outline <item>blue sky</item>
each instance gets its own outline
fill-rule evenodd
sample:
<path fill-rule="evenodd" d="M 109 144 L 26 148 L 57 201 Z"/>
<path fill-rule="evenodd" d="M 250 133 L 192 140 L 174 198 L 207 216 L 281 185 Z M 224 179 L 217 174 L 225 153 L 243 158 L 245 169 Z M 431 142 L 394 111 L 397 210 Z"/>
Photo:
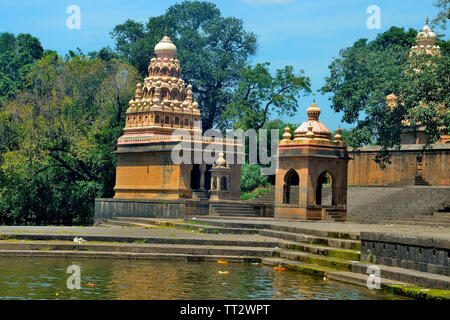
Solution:
<path fill-rule="evenodd" d="M 374 39 L 378 33 L 385 31 L 393 25 L 401 27 L 421 29 L 427 16 L 433 18 L 437 12 L 432 0 L 268 0 L 211 0 L 221 11 L 223 15 L 241 18 L 246 29 L 258 35 L 259 49 L 252 62 L 270 61 L 272 70 L 291 64 L 298 70 L 302 68 L 311 79 L 314 92 L 324 84 L 324 79 L 328 74 L 328 66 L 341 49 L 350 46 L 359 38 Z M 128 18 L 141 22 L 147 21 L 148 17 L 162 15 L 170 5 L 181 1 L 169 0 L 30 0 L 0 0 L 0 32 L 29 33 L 39 38 L 46 49 L 52 49 L 63 55 L 71 49 L 80 48 L 85 52 L 96 50 L 107 45 L 114 47 L 109 33 L 115 25 L 122 23 Z M 347 129 L 352 126 L 341 123 L 341 116 L 330 109 L 328 97 L 316 93 L 316 102 L 322 109 L 321 119 L 332 131 L 339 125 Z M 69 5 L 78 5 L 81 10 L 81 29 L 68 29 L 65 24 L 68 17 L 66 10 Z M 366 12 L 369 5 L 378 5 L 381 13 L 381 29 L 369 29 L 365 24 L 370 15 Z M 313 102 L 312 96 L 301 99 L 298 114 L 292 120 L 280 115 L 272 115 L 272 118 L 279 117 L 292 123 L 300 123 L 306 119 L 305 109 Z"/>

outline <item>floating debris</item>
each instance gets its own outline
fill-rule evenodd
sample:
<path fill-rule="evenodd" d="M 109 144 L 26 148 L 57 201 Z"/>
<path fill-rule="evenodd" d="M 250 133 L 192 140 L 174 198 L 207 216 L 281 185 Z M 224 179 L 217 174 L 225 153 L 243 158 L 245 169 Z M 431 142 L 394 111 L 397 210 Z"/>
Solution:
<path fill-rule="evenodd" d="M 76 237 L 72 240 L 76 243 L 87 243 L 87 240 L 84 239 L 80 237 Z"/>
<path fill-rule="evenodd" d="M 96 285 L 90 282 L 89 282 L 85 285 L 89 287 L 93 287 Z"/>
<path fill-rule="evenodd" d="M 273 267 L 273 269 L 281 271 L 284 271 L 286 269 L 283 267 Z"/>
<path fill-rule="evenodd" d="M 217 260 L 217 263 L 222 264 L 227 264 L 227 261 L 223 261 L 219 260 L 218 262 Z"/>
<path fill-rule="evenodd" d="M 218 271 L 218 274 L 224 274 L 226 275 L 230 272 L 226 271 Z"/>

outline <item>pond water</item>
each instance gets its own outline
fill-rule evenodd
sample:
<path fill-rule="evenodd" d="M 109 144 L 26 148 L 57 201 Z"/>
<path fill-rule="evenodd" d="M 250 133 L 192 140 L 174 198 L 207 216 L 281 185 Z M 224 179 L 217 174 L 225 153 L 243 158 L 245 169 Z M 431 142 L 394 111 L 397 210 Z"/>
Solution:
<path fill-rule="evenodd" d="M 222 299 L 400 299 L 402 298 L 377 291 L 332 280 L 325 281 L 319 277 L 313 277 L 290 271 L 279 271 L 260 265 L 236 264 L 232 263 L 224 264 L 204 262 L 123 260 L 68 258 L 2 258 L 0 260 L 0 299 Z M 79 265 L 81 272 L 80 289 L 68 289 L 66 283 L 71 274 L 65 272 L 71 264 Z M 228 271 L 228 274 L 218 272 Z"/>

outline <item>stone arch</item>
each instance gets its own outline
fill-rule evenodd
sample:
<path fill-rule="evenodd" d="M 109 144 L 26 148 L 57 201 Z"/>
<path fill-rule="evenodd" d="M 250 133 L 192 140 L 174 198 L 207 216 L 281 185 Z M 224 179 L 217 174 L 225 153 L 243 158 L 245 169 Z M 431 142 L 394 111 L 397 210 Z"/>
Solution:
<path fill-rule="evenodd" d="M 168 68 L 167 67 L 163 67 L 161 71 L 161 75 L 167 75 L 168 73 Z"/>
<path fill-rule="evenodd" d="M 170 72 L 170 76 L 172 77 L 176 77 L 176 68 L 171 68 Z"/>
<path fill-rule="evenodd" d="M 178 89 L 173 89 L 171 93 L 171 96 L 172 100 L 179 100 L 179 95 L 180 97 Z"/>
<path fill-rule="evenodd" d="M 287 171 L 287 172 L 284 177 L 283 192 L 283 203 L 298 203 L 299 201 L 299 183 L 300 181 L 299 176 L 296 170 L 292 168 Z"/>
<path fill-rule="evenodd" d="M 227 178 L 223 176 L 220 179 L 220 190 L 226 191 L 227 189 Z"/>
<path fill-rule="evenodd" d="M 148 98 L 148 88 L 146 87 L 144 87 L 143 93 L 143 97 L 146 98 Z"/>
<path fill-rule="evenodd" d="M 196 190 L 200 188 L 201 173 L 200 166 L 199 164 L 193 164 L 193 166 L 191 172 L 191 184 L 190 186 L 192 190 Z"/>
<path fill-rule="evenodd" d="M 159 71 L 160 71 L 159 67 L 155 67 L 154 71 L 154 75 L 159 75 Z"/>
<path fill-rule="evenodd" d="M 164 99 L 168 97 L 169 95 L 169 89 L 165 88 L 161 88 L 161 99 Z"/>
<path fill-rule="evenodd" d="M 334 175 L 328 170 L 324 170 L 323 172 L 318 175 L 317 180 L 316 191 L 315 195 L 316 201 L 316 205 L 336 205 L 336 183 Z M 329 194 L 324 194 L 323 184 L 331 186 Z M 329 203 L 323 203 L 327 201 Z"/>

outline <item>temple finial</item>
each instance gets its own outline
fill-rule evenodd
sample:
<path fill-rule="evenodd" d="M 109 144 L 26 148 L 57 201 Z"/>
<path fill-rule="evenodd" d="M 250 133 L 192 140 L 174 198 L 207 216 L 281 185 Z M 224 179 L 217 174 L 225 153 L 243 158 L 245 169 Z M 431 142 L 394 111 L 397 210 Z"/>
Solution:
<path fill-rule="evenodd" d="M 426 25 L 430 24 L 429 23 L 429 17 L 427 15 L 426 21 Z"/>
<path fill-rule="evenodd" d="M 165 27 L 164 34 L 166 37 L 167 35 L 167 27 Z"/>

